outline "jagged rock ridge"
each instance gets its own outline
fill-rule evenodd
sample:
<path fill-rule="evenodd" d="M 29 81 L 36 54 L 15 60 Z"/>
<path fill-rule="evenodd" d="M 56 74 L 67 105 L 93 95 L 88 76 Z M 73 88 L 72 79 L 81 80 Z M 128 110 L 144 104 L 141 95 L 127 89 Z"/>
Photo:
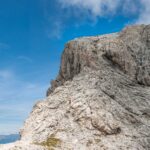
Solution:
<path fill-rule="evenodd" d="M 48 90 L 47 95 L 48 95 L 57 87 L 61 85 L 66 81 L 73 78 L 76 74 L 78 74 L 83 67 L 88 66 L 93 62 L 93 60 L 97 61 L 98 57 L 97 54 L 99 51 L 99 49 L 103 49 L 105 53 L 104 55 L 113 63 L 119 66 L 124 72 L 128 74 L 134 78 L 141 84 L 146 85 L 150 85 L 150 68 L 149 64 L 150 60 L 150 51 L 147 49 L 150 49 L 150 26 L 146 26 L 142 25 L 144 26 L 139 26 L 129 27 L 125 29 L 119 34 L 117 38 L 116 38 L 111 41 L 103 40 L 103 47 L 96 47 L 97 45 L 100 41 L 98 37 L 93 38 L 93 40 L 85 41 L 84 39 L 79 42 L 77 41 L 79 40 L 74 40 L 66 44 L 64 52 L 63 51 L 61 66 L 58 77 L 57 76 L 56 80 L 52 81 L 51 88 Z"/>
<path fill-rule="evenodd" d="M 66 150 L 70 149 L 77 150 L 128 150 L 149 150 L 150 148 L 150 64 L 150 25 L 129 26 L 119 33 L 93 37 L 86 37 L 73 40 L 66 44 L 62 57 L 61 67 L 57 78 L 52 82 L 52 86 L 47 93 L 48 97 L 44 100 L 37 103 L 34 107 L 21 132 L 21 143 L 28 143 L 26 147 L 25 144 L 19 145 L 23 150 L 24 149 L 31 144 L 34 150 L 49 149 L 61 149 Z"/>

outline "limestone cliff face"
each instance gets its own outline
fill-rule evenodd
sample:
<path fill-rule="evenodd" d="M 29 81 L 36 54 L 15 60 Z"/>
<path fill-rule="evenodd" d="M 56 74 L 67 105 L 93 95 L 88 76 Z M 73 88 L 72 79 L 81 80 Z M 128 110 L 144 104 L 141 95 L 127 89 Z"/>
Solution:
<path fill-rule="evenodd" d="M 33 150 L 55 149 L 70 150 L 68 149 L 79 150 L 150 150 L 150 25 L 140 25 L 138 26 L 129 26 L 119 33 L 93 37 L 85 37 L 73 40 L 66 44 L 62 57 L 61 67 L 57 78 L 52 82 L 52 86 L 47 93 L 48 97 L 44 100 L 37 103 L 34 107 L 21 132 L 21 143 L 29 143 L 27 144 L 15 144 L 20 146 L 23 150 L 30 144 Z M 9 149 L 13 149 L 14 145 L 10 145 Z M 2 147 L 7 149 L 8 147 Z"/>
<path fill-rule="evenodd" d="M 52 92 L 53 92 L 55 88 L 63 84 L 65 81 L 70 80 L 77 74 L 86 66 L 90 68 L 93 63 L 98 63 L 99 60 L 101 56 L 96 55 L 102 51 L 103 49 L 105 57 L 113 63 L 122 69 L 122 71 L 135 79 L 140 84 L 146 85 L 150 85 L 150 65 L 149 67 L 150 59 L 150 26 L 146 26 L 142 25 L 144 26 L 138 26 L 128 27 L 124 29 L 121 33 L 115 35 L 115 34 L 107 36 L 95 37 L 83 38 L 71 41 L 70 42 L 66 44 L 64 52 L 63 51 L 61 66 L 59 73 L 56 79 L 57 80 L 52 81 L 51 86 L 48 90 L 47 93 L 47 97 Z M 110 38 L 108 37 L 112 37 L 112 39 Z M 101 65 L 97 65 L 97 67 L 99 66 Z M 101 46 L 99 45 L 102 44 Z"/>

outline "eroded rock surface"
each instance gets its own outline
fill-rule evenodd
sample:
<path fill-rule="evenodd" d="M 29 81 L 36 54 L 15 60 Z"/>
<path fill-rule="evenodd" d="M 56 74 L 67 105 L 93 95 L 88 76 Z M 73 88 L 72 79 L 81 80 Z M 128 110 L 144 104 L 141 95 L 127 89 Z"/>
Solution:
<path fill-rule="evenodd" d="M 132 26 L 125 28 L 122 32 L 113 34 L 93 37 L 86 37 L 73 40 L 66 44 L 62 57 L 62 61 L 60 71 L 58 77 L 52 82 L 52 86 L 47 93 L 48 97 L 44 100 L 37 103 L 34 107 L 21 132 L 21 142 L 31 143 L 36 145 L 40 149 L 44 149 L 81 150 L 150 150 L 150 25 L 140 25 L 138 26 Z"/>

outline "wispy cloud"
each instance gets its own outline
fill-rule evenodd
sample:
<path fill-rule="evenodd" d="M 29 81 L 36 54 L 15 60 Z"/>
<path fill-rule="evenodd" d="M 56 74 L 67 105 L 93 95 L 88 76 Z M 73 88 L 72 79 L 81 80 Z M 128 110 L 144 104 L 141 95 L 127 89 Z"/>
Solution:
<path fill-rule="evenodd" d="M 53 38 L 60 39 L 62 36 L 63 25 L 61 21 L 62 20 L 56 21 L 58 20 L 54 21 L 52 25 L 51 30 L 49 30 L 47 31 L 48 35 L 49 38 Z"/>
<path fill-rule="evenodd" d="M 58 0 L 58 1 L 63 9 L 72 9 L 72 11 L 74 11 L 79 14 L 80 13 L 84 14 L 88 17 L 94 18 L 98 19 L 104 17 L 108 17 L 106 18 L 112 17 L 119 14 L 124 15 L 134 15 L 142 8 L 139 8 L 140 0 L 85 0 L 87 1 L 79 0 Z"/>
<path fill-rule="evenodd" d="M 136 23 L 141 24 L 150 24 L 150 0 L 141 0 L 140 3 L 141 1 L 141 6 L 142 6 L 139 17 L 136 22 Z"/>
<path fill-rule="evenodd" d="M 46 13 L 47 18 L 48 21 L 49 19 L 49 24 L 51 24 L 47 33 L 49 38 L 53 38 L 60 39 L 63 35 L 64 30 L 68 27 L 68 23 L 71 19 L 73 25 L 76 27 L 86 23 L 89 25 L 93 26 L 99 19 L 104 18 L 113 19 L 114 16 L 119 14 L 120 15 L 129 16 L 138 14 L 139 10 L 139 6 L 140 0 L 56 0 L 57 4 L 56 6 L 57 12 L 52 16 L 47 15 L 49 13 Z M 45 11 L 48 7 L 48 2 L 46 6 L 44 9 Z"/>
<path fill-rule="evenodd" d="M 135 23 L 146 24 L 150 23 L 150 0 L 57 0 L 58 4 L 60 11 L 59 9 L 58 15 L 56 19 L 57 23 L 56 24 L 54 20 L 53 26 L 54 25 L 51 29 L 52 31 L 49 35 L 49 37 L 61 38 L 62 34 L 63 36 L 63 31 L 66 26 L 67 23 L 66 18 L 68 19 L 73 18 L 77 19 L 78 17 L 78 23 L 74 23 L 75 25 L 78 24 L 78 25 L 83 23 L 81 22 L 85 22 L 90 20 L 91 24 L 97 22 L 100 18 L 104 18 L 113 19 L 114 16 L 119 15 L 125 16 L 132 17 L 134 18 L 132 22 L 130 23 Z M 61 15 L 65 13 L 65 16 Z"/>
<path fill-rule="evenodd" d="M 18 56 L 17 59 L 31 63 L 34 61 L 29 57 L 21 55 L 22 56 Z"/>
<path fill-rule="evenodd" d="M 140 11 L 140 0 L 120 0 L 120 4 L 119 7 L 121 7 L 121 11 L 123 15 L 128 16 L 135 15 L 139 13 Z"/>
<path fill-rule="evenodd" d="M 94 17 L 102 17 L 106 15 L 114 14 L 116 11 L 119 5 L 120 1 L 121 0 L 85 0 L 87 1 L 79 0 L 58 0 L 62 6 L 63 8 L 72 7 L 77 7 L 75 8 L 79 10 L 78 11 L 84 10 L 85 13 L 89 13 Z"/>

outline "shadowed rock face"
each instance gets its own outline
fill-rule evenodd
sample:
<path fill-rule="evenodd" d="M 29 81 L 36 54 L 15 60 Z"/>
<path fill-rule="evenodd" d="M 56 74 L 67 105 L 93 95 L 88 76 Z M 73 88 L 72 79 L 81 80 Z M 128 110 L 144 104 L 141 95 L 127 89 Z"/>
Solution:
<path fill-rule="evenodd" d="M 33 150 L 41 150 L 46 148 L 60 150 L 60 149 L 65 150 L 71 149 L 76 150 L 150 150 L 150 64 L 150 25 L 140 25 L 138 26 L 129 26 L 119 33 L 93 37 L 85 37 L 73 40 L 66 44 L 62 57 L 60 70 L 56 80 L 52 81 L 52 85 L 47 93 L 48 97 L 44 100 L 37 103 L 34 107 L 21 132 L 21 148 L 26 149 L 25 142 L 28 147 L 32 143 Z M 15 145 L 11 145 L 12 148 Z"/>
<path fill-rule="evenodd" d="M 131 27 L 127 28 L 120 34 L 119 38 L 124 42 L 126 47 L 124 50 L 125 51 L 130 55 L 128 59 L 127 57 L 125 60 L 125 65 L 129 67 L 123 69 L 127 72 L 127 74 L 135 76 L 135 78 L 139 84 L 141 84 L 149 86 L 150 84 L 150 26 L 134 26 L 136 27 Z M 130 61 L 131 60 L 133 61 Z"/>
<path fill-rule="evenodd" d="M 72 41 L 67 44 L 63 53 L 62 58 L 61 66 L 58 77 L 54 80 L 51 83 L 51 88 L 49 88 L 47 92 L 47 96 L 54 91 L 55 88 L 63 84 L 65 81 L 70 80 L 77 74 L 86 66 L 90 67 L 92 66 L 93 68 L 93 63 L 98 67 L 101 66 L 97 64 L 100 56 L 96 55 L 102 50 L 104 51 L 104 56 L 115 65 L 119 67 L 124 73 L 129 75 L 132 79 L 137 81 L 140 85 L 141 84 L 148 86 L 150 85 L 150 30 L 150 26 L 146 26 L 142 25 L 143 26 L 133 26 L 125 28 L 124 30 L 115 37 L 111 39 L 107 38 L 107 36 L 103 38 L 95 37 L 88 38 L 77 40 Z"/>

